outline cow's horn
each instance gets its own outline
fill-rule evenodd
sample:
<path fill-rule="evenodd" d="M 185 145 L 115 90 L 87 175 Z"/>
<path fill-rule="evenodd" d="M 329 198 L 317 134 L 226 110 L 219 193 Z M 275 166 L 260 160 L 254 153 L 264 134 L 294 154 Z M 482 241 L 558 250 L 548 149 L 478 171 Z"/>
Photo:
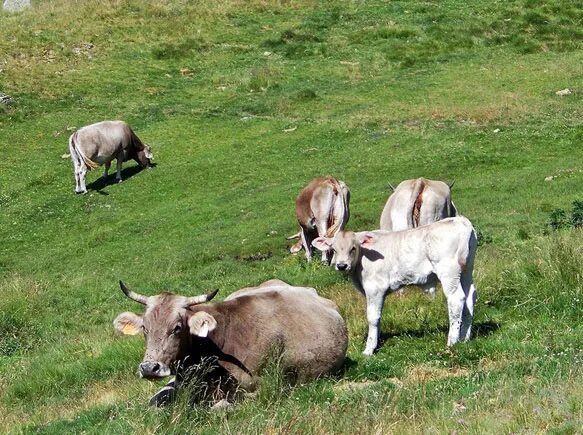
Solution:
<path fill-rule="evenodd" d="M 393 191 L 395 191 L 395 187 L 389 182 L 388 184 L 389 188 Z"/>
<path fill-rule="evenodd" d="M 450 183 L 448 183 L 448 185 L 451 191 L 451 188 L 452 190 L 454 183 L 455 185 L 455 180 L 454 180 Z"/>
<path fill-rule="evenodd" d="M 300 238 L 300 236 L 301 232 L 297 232 L 297 233 L 293 235 L 286 238 L 288 240 L 296 239 Z"/>
<path fill-rule="evenodd" d="M 120 280 L 119 282 L 120 286 L 121 289 L 126 296 L 131 299 L 137 302 L 142 304 L 147 305 L 148 299 L 150 299 L 146 296 L 137 293 L 131 290 Z"/>
<path fill-rule="evenodd" d="M 217 289 L 205 295 L 200 295 L 187 298 L 186 301 L 185 306 L 189 306 L 203 303 L 207 302 L 211 300 L 215 297 L 219 290 L 220 289 Z"/>

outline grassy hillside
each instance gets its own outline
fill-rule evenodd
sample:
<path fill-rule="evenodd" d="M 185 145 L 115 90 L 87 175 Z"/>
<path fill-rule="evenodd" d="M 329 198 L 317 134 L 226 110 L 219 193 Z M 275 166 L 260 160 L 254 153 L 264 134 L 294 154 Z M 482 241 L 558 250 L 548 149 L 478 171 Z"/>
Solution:
<path fill-rule="evenodd" d="M 0 13 L 0 91 L 13 99 L 0 105 L 0 432 L 69 433 L 360 432 L 364 433 L 527 432 L 578 433 L 583 423 L 583 328 L 580 321 L 583 296 L 583 235 L 580 230 L 545 231 L 551 211 L 582 198 L 583 3 L 579 0 L 441 1 L 236 1 L 38 0 L 32 9 L 18 14 Z M 136 369 L 143 355 L 143 339 L 116 337 L 111 322 L 120 311 L 141 309 L 123 296 L 115 284 L 120 279 L 150 295 L 165 289 L 189 295 L 220 287 L 219 300 L 238 288 L 274 277 L 313 287 L 338 303 L 350 329 L 349 362 L 343 376 L 291 388 L 269 373 L 257 397 L 243 401 L 228 413 L 189 408 L 183 403 L 166 410 L 148 410 L 147 401 L 160 385 L 138 379 Z M 294 198 L 312 177 L 331 173 L 346 182 L 352 190 L 350 229 L 375 229 L 388 194 L 387 184 L 418 176 L 456 181 L 453 194 L 457 208 L 472 220 L 483 236 L 475 267 L 478 292 L 474 341 L 445 350 L 447 317 L 444 297 L 432 302 L 417 290 L 387 299 L 382 325 L 385 342 L 373 358 L 361 358 L 366 330 L 363 299 L 341 275 L 321 265 L 288 255 L 285 236 L 295 233 Z M 100 170 L 88 174 L 89 194 L 75 196 L 71 161 L 62 158 L 72 129 L 104 119 L 124 119 L 153 148 L 157 168 L 137 173 L 128 163 L 123 184 L 99 181 Z M 554 92 L 569 87 L 575 93 L 561 97 Z"/>

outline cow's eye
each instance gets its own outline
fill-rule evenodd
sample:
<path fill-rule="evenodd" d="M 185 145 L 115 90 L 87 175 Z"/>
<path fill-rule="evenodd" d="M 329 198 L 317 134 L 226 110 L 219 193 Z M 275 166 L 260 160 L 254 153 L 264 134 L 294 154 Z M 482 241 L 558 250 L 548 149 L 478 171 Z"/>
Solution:
<path fill-rule="evenodd" d="M 352 247 L 350 251 L 350 253 L 354 253 L 356 249 L 355 247 Z"/>
<path fill-rule="evenodd" d="M 175 326 L 172 332 L 172 334 L 176 335 L 177 334 L 181 332 L 182 328 L 183 327 L 179 324 Z"/>

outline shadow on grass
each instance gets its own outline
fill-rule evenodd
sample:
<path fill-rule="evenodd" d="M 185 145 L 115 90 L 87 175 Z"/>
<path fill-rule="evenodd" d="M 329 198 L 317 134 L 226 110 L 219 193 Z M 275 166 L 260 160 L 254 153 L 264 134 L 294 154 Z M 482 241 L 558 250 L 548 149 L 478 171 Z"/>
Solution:
<path fill-rule="evenodd" d="M 108 193 L 101 190 L 111 185 L 118 184 L 115 177 L 116 171 L 114 170 L 107 178 L 101 177 L 86 186 L 88 190 L 98 191 L 96 192 L 103 195 L 108 195 Z M 138 165 L 123 168 L 121 172 L 122 179 L 124 182 L 145 169 Z M 153 168 L 157 166 L 157 163 L 152 163 L 151 166 Z"/>
<path fill-rule="evenodd" d="M 380 342 L 380 348 L 384 342 L 392 338 L 403 337 L 421 338 L 428 335 L 441 334 L 448 334 L 449 327 L 446 325 L 440 327 L 411 329 L 402 331 L 394 332 L 381 333 Z M 492 321 L 485 321 L 483 322 L 477 322 L 472 325 L 472 338 L 489 336 L 495 332 L 501 327 L 500 323 Z"/>

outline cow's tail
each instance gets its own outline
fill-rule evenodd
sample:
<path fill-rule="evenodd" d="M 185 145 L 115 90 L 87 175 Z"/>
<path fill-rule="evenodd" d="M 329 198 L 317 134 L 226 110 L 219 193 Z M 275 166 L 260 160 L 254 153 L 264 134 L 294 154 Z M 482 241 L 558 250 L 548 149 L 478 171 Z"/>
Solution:
<path fill-rule="evenodd" d="M 336 181 L 333 186 L 335 193 L 331 211 L 329 215 L 331 219 L 326 233 L 326 237 L 330 238 L 335 236 L 338 231 L 344 228 L 349 218 L 349 201 L 350 193 L 346 184 L 341 181 Z"/>
<path fill-rule="evenodd" d="M 89 170 L 97 168 L 99 164 L 86 157 L 83 153 L 78 146 L 77 141 L 77 131 L 70 136 L 69 141 L 69 147 L 71 155 L 74 160 L 78 162 L 82 161 L 86 166 Z"/>
<path fill-rule="evenodd" d="M 408 228 L 415 228 L 419 226 L 421 211 L 423 200 L 423 192 L 426 186 L 425 179 L 421 178 L 415 181 L 408 206 L 407 215 L 408 224 Z"/>

